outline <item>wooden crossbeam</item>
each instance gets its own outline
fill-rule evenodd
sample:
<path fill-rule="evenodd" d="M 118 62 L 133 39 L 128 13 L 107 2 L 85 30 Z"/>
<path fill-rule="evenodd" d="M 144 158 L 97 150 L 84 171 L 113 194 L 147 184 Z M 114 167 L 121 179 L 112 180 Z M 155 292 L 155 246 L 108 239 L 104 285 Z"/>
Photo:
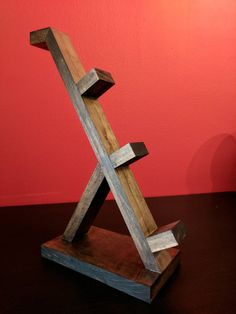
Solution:
<path fill-rule="evenodd" d="M 80 201 L 77 206 L 68 224 L 64 233 L 63 238 L 69 242 L 71 242 L 75 239 L 76 235 L 82 234 L 88 231 L 91 226 L 101 207 L 104 202 L 106 197 L 110 190 L 107 182 L 100 165 L 98 163 L 82 195 Z M 130 164 L 143 157 L 148 154 L 147 148 L 143 142 L 136 143 L 129 143 L 119 149 L 115 152 L 110 155 L 110 159 L 114 168 Z"/>
<path fill-rule="evenodd" d="M 109 157 L 113 152 L 119 149 L 119 145 L 115 137 L 98 101 L 93 98 L 82 97 L 76 84 L 85 74 L 85 72 L 71 43 L 68 36 L 51 28 L 47 28 L 39 31 L 31 32 L 30 39 L 32 44 L 40 47 L 44 49 L 49 49 L 65 84 L 75 109 L 78 115 L 103 172 L 109 186 L 112 192 L 136 247 L 143 262 L 146 268 L 152 271 L 161 272 L 161 268 L 158 261 L 152 252 L 146 238 L 157 230 L 157 226 L 151 214 L 131 171 L 128 166 L 116 168 L 115 170 Z M 167 262 L 165 266 L 171 261 L 166 257 Z"/>

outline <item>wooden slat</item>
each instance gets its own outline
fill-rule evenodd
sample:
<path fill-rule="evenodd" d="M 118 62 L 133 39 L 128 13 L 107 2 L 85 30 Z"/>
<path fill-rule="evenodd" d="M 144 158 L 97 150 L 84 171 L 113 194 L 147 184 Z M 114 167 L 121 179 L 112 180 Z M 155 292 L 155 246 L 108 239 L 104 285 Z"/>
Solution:
<path fill-rule="evenodd" d="M 119 208 L 131 235 L 142 260 L 146 268 L 157 272 L 161 272 L 147 242 L 146 237 L 154 232 L 157 228 L 156 224 L 138 187 L 132 173 L 128 167 L 125 167 L 116 171 L 114 169 L 108 155 L 119 148 L 118 143 L 104 114 L 101 107 L 97 101 L 85 97 L 82 99 L 75 84 L 85 73 L 77 55 L 68 37 L 64 34 L 49 28 L 46 38 L 46 42 L 49 49 L 61 75 L 70 96 L 75 109 L 79 117 L 100 165 Z M 34 44 L 37 43 L 37 35 L 34 31 Z M 40 39 L 42 42 L 42 36 L 40 35 Z"/>
<path fill-rule="evenodd" d="M 76 208 L 67 226 L 63 236 L 66 241 L 71 242 L 75 240 L 76 236 L 84 233 L 88 231 L 93 222 L 97 215 L 110 190 L 101 168 L 99 164 L 98 164 L 95 169 L 82 195 L 81 199 Z M 119 149 L 110 155 L 110 159 L 114 168 L 121 167 L 119 166 L 130 164 L 139 159 L 147 155 L 148 153 L 147 149 L 144 143 L 140 142 L 136 143 L 129 143 Z"/>

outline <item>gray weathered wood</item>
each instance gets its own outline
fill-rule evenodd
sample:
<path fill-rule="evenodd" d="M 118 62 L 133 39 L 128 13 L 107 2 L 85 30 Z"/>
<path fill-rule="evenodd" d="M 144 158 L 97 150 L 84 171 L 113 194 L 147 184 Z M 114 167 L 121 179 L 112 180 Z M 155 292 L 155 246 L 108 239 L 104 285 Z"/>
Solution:
<path fill-rule="evenodd" d="M 81 95 L 88 97 L 98 98 L 99 97 L 115 84 L 115 83 L 110 73 L 96 68 L 90 70 L 86 75 L 81 78 L 77 84 L 77 86 Z"/>
<path fill-rule="evenodd" d="M 148 237 L 147 240 L 152 252 L 156 252 L 173 247 L 177 246 L 182 242 L 186 235 L 185 227 L 182 221 L 179 220 L 170 224 L 159 227 L 158 231 L 153 235 Z"/>
<path fill-rule="evenodd" d="M 54 30 L 49 29 L 45 39 L 47 46 L 50 51 L 60 73 L 71 99 L 75 109 L 78 115 L 99 163 L 119 208 L 136 247 L 146 268 L 155 272 L 161 272 L 160 268 L 152 252 L 144 234 L 140 223 L 137 219 L 123 185 L 120 180 L 105 149 L 103 146 L 101 139 L 97 130 L 82 98 L 74 81 L 71 73 L 66 64 L 63 54 L 59 46 L 61 44 L 56 40 L 61 37 L 57 35 Z M 64 50 L 64 39 L 62 39 L 61 46 Z M 33 37 L 35 38 L 35 33 Z"/>
<path fill-rule="evenodd" d="M 76 208 L 67 226 L 63 236 L 66 241 L 72 242 L 75 238 L 77 234 L 81 234 L 87 232 L 99 211 L 106 197 L 110 190 L 101 168 L 98 163 L 82 195 L 81 199 Z M 124 165 L 130 164 L 148 154 L 147 148 L 143 142 L 138 142 L 136 143 L 129 143 L 119 149 L 110 155 L 110 159 L 114 168 Z"/>

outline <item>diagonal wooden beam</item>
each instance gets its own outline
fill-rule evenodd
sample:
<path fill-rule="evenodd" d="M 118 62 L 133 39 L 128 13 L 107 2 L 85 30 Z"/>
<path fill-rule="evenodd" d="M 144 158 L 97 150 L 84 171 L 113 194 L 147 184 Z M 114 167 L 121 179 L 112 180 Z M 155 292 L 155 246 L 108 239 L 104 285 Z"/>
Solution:
<path fill-rule="evenodd" d="M 78 115 L 96 156 L 119 208 L 136 247 L 143 262 L 146 268 L 152 271 L 161 272 L 160 268 L 152 252 L 146 239 L 147 236 L 152 234 L 158 228 L 150 212 L 132 173 L 128 166 L 114 170 L 113 166 L 109 157 L 110 154 L 119 148 L 119 145 L 104 114 L 100 105 L 96 100 L 90 98 L 82 97 L 79 92 L 76 83 L 86 74 L 73 47 L 67 35 L 50 28 L 46 30 L 31 32 L 31 44 L 38 46 L 47 47 L 50 51 L 69 94 L 75 109 Z"/>
<path fill-rule="evenodd" d="M 71 242 L 76 238 L 76 235 L 82 234 L 88 231 L 97 215 L 108 194 L 110 190 L 109 186 L 106 180 L 100 165 L 98 164 L 95 169 L 81 197 L 80 201 L 76 207 L 74 212 L 65 230 L 63 237 L 66 241 Z M 110 159 L 114 168 L 130 164 L 143 157 L 147 155 L 148 153 L 147 149 L 144 143 L 140 142 L 135 143 L 129 143 L 122 147 L 118 150 L 110 155 Z"/>

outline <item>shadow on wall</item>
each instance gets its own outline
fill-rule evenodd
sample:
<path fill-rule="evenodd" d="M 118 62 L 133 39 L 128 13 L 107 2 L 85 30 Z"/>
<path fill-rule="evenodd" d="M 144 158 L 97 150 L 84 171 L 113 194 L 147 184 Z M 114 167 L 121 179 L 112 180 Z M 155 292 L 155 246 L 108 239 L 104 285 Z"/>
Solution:
<path fill-rule="evenodd" d="M 187 180 L 187 187 L 190 194 L 201 193 L 204 191 L 214 192 L 225 191 L 236 191 L 236 140 L 235 135 L 227 134 L 219 134 L 204 143 L 195 154 L 188 168 L 186 182 Z"/>

